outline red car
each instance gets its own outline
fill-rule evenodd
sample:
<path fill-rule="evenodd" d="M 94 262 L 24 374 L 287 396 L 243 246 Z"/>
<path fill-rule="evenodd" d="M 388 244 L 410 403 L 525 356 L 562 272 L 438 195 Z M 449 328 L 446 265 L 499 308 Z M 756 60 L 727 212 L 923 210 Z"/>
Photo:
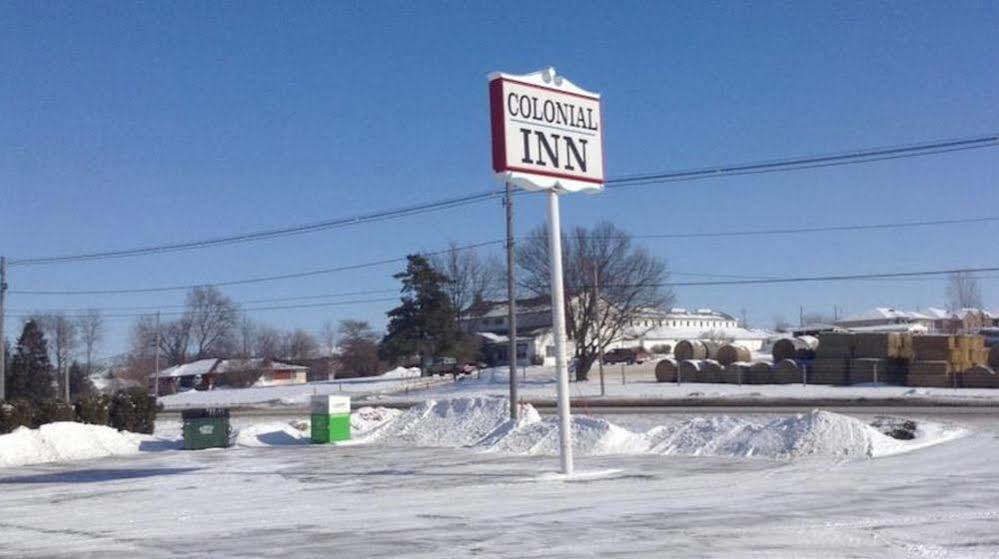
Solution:
<path fill-rule="evenodd" d="M 625 363 L 629 365 L 634 364 L 639 364 L 643 363 L 649 359 L 649 355 L 643 348 L 616 348 L 604 354 L 604 363 L 608 364 Z"/>

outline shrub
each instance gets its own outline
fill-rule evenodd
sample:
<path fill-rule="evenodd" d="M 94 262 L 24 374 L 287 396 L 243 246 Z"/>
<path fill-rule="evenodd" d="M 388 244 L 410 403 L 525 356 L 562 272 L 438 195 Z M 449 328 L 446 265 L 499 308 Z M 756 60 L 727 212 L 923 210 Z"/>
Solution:
<path fill-rule="evenodd" d="M 100 425 L 108 425 L 110 420 L 110 407 L 111 399 L 109 395 L 97 393 L 84 396 L 78 399 L 74 405 L 76 421 L 84 423 Z"/>
<path fill-rule="evenodd" d="M 74 420 L 74 410 L 71 405 L 61 400 L 55 399 L 41 400 L 37 405 L 35 416 L 31 426 L 35 428 L 41 425 L 54 422 Z"/>
<path fill-rule="evenodd" d="M 19 398 L 0 403 L 0 434 L 8 433 L 21 426 L 33 427 L 36 413 L 35 405 L 29 400 Z"/>
<path fill-rule="evenodd" d="M 116 392 L 111 398 L 109 409 L 109 420 L 110 426 L 116 429 L 139 433 L 152 434 L 155 424 L 156 415 L 162 406 L 157 404 L 155 398 L 151 396 L 142 388 L 132 388 Z"/>

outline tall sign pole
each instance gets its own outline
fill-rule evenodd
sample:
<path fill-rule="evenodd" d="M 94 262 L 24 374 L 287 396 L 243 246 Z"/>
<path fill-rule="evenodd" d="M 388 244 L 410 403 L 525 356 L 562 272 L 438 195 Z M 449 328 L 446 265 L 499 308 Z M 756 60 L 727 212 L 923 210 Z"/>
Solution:
<path fill-rule="evenodd" d="M 509 323 L 508 336 L 509 384 L 510 416 L 515 422 L 518 418 L 518 390 L 516 374 L 517 362 L 517 336 L 516 303 L 514 279 L 514 257 L 515 253 L 513 225 L 513 185 L 507 181 L 505 202 L 506 208 L 506 221 L 507 237 L 506 241 L 507 263 L 508 325 Z"/>
<path fill-rule="evenodd" d="M 572 192 L 600 192 L 604 183 L 602 113 L 599 95 L 581 88 L 556 73 L 553 67 L 523 75 L 494 73 L 489 76 L 493 166 L 497 179 L 526 190 L 548 191 L 548 230 L 552 319 L 557 379 L 561 467 L 565 475 L 573 474 L 571 423 L 568 380 L 566 326 L 559 203 L 560 194 Z"/>
<path fill-rule="evenodd" d="M 0 401 L 6 400 L 5 374 L 6 374 L 6 354 L 4 322 L 6 306 L 7 280 L 7 262 L 5 256 L 0 256 Z"/>

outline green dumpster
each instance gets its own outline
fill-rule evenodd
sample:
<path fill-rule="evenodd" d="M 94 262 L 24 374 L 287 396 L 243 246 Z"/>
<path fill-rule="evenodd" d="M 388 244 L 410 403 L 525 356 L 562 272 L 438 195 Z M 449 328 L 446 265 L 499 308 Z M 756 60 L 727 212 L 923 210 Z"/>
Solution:
<path fill-rule="evenodd" d="M 188 450 L 196 450 L 210 448 L 224 448 L 229 446 L 230 426 L 229 410 L 224 408 L 205 408 L 182 411 L 183 429 L 183 449 Z"/>
<path fill-rule="evenodd" d="M 313 443 L 323 444 L 333 442 L 350 440 L 351 436 L 350 421 L 350 398 L 345 396 L 336 396 L 324 395 L 322 396 L 313 396 L 311 402 L 311 439 Z"/>

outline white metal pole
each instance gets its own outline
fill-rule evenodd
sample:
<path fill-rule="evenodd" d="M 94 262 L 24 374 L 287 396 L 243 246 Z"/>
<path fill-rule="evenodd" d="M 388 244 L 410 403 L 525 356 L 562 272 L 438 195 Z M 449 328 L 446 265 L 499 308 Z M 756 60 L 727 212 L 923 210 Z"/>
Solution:
<path fill-rule="evenodd" d="M 563 474 L 569 475 L 573 473 L 572 439 L 571 435 L 568 372 L 566 360 L 566 334 L 562 263 L 562 253 L 558 193 L 552 188 L 548 193 L 549 241 L 549 251 L 551 274 L 551 291 L 554 341 L 558 384 L 557 385 L 561 465 Z"/>

